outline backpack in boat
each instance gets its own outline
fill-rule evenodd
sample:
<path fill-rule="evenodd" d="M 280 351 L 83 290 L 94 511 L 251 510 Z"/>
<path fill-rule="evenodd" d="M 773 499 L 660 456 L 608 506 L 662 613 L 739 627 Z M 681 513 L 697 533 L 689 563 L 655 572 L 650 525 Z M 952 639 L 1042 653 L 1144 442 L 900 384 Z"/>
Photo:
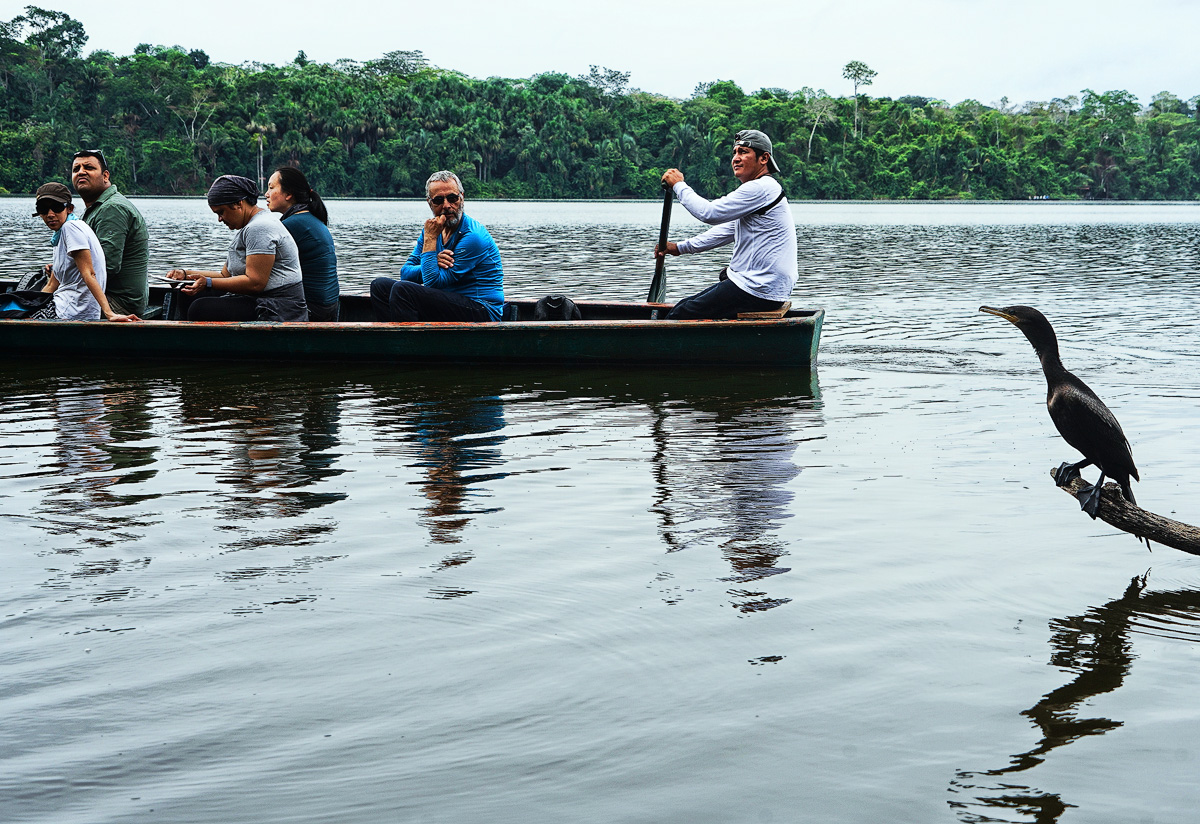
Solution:
<path fill-rule="evenodd" d="M 18 319 L 51 318 L 57 317 L 54 313 L 53 293 L 47 292 L 23 290 L 4 293 L 0 294 L 0 319 Z"/>
<path fill-rule="evenodd" d="M 20 278 L 14 288 L 14 291 L 37 291 L 42 289 L 48 282 L 48 276 L 40 266 L 39 268 L 29 272 Z"/>
<path fill-rule="evenodd" d="M 548 295 L 537 301 L 534 311 L 534 317 L 535 321 L 572 320 L 578 320 L 582 318 L 581 312 L 575 303 L 569 298 L 563 295 Z"/>

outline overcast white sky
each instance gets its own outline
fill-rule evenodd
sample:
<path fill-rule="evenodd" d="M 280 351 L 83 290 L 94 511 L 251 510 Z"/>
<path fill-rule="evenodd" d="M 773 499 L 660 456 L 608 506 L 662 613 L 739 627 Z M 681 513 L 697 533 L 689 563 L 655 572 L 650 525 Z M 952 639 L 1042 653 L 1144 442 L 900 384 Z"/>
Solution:
<path fill-rule="evenodd" d="M 955 103 L 971 97 L 989 105 L 1006 96 L 1013 104 L 1078 94 L 1081 89 L 1131 91 L 1144 104 L 1163 89 L 1186 99 L 1200 93 L 1200 0 L 802 0 L 798 2 L 756 3 L 709 0 L 611 0 L 601 3 L 471 0 L 438 3 L 338 0 L 275 2 L 139 2 L 129 0 L 44 0 L 36 5 L 65 12 L 83 23 L 90 37 L 85 51 L 101 49 L 127 55 L 141 42 L 204 49 L 214 61 L 288 63 L 303 49 L 311 60 L 372 59 L 392 50 L 421 50 L 432 64 L 476 77 L 526 77 L 549 70 L 584 75 L 591 63 L 630 72 L 633 87 L 675 97 L 689 97 L 699 81 L 734 80 L 748 92 L 762 87 L 823 88 L 835 96 L 850 95 L 852 86 L 840 76 L 843 65 L 860 59 L 879 73 L 867 92 L 873 96 L 925 95 Z M 0 1 L 0 19 L 8 20 L 22 13 L 26 2 Z"/>

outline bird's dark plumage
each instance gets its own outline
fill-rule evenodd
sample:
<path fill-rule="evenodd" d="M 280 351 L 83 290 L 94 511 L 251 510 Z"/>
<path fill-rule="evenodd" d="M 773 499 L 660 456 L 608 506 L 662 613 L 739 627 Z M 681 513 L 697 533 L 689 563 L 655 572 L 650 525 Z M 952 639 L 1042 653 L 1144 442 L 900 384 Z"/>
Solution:
<path fill-rule="evenodd" d="M 1013 306 L 997 309 L 984 306 L 979 311 L 1005 318 L 1021 330 L 1033 346 L 1041 362 L 1048 386 L 1047 403 L 1050 417 L 1064 440 L 1084 455 L 1084 460 L 1073 465 L 1063 464 L 1056 475 L 1056 482 L 1064 486 L 1083 468 L 1094 463 L 1102 474 L 1093 492 L 1084 502 L 1084 509 L 1094 518 L 1098 507 L 1098 491 L 1106 475 L 1118 483 L 1125 498 L 1131 503 L 1135 503 L 1129 479 L 1140 480 L 1128 442 L 1115 416 L 1086 384 L 1062 366 L 1056 336 L 1050 323 L 1038 310 L 1024 306 Z"/>

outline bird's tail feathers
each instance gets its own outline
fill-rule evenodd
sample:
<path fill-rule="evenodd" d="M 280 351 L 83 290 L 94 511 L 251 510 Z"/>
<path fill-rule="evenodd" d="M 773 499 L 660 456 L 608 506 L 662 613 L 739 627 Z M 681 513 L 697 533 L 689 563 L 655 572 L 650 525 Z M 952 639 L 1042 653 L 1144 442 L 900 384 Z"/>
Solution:
<path fill-rule="evenodd" d="M 1124 496 L 1130 504 L 1136 505 L 1136 501 L 1130 484 L 1128 480 L 1127 480 L 1120 484 Z M 1132 477 L 1137 478 L 1136 474 Z"/>

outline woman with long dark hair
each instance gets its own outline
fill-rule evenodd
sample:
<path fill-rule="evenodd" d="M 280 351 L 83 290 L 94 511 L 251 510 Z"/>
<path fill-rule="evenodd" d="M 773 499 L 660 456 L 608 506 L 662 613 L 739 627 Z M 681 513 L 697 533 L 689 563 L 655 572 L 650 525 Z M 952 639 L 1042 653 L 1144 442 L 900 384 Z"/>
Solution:
<path fill-rule="evenodd" d="M 283 225 L 293 237 L 299 250 L 304 290 L 311 321 L 337 321 L 339 316 L 339 288 L 336 253 L 332 236 L 327 227 L 328 213 L 322 199 L 310 186 L 304 174 L 294 167 L 284 166 L 278 168 L 270 177 L 266 196 L 269 210 L 282 215 Z"/>

